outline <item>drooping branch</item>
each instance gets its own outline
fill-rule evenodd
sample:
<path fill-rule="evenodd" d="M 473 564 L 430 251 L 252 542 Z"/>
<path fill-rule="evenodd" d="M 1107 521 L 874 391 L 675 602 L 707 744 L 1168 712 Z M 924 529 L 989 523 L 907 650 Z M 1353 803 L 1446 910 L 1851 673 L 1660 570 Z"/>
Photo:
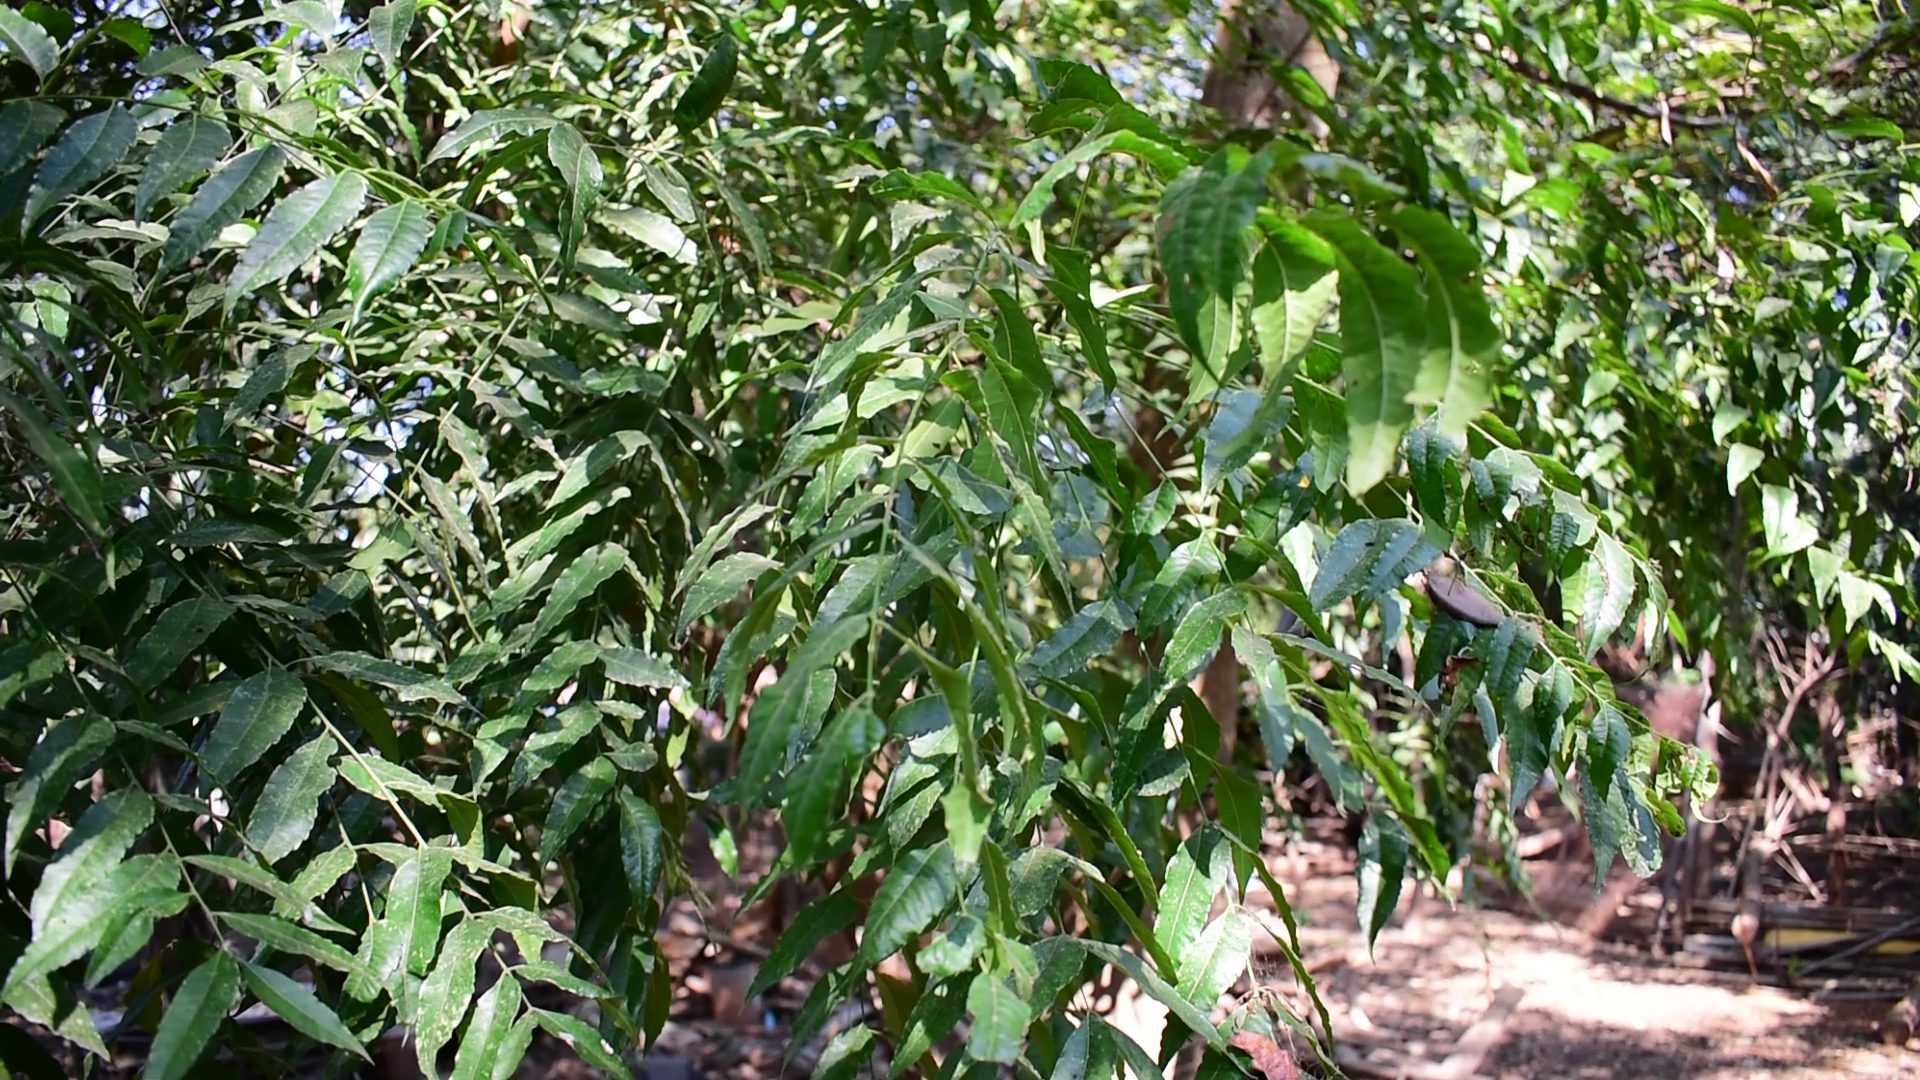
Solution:
<path fill-rule="evenodd" d="M 1596 107 L 1637 116 L 1671 126 L 1701 129 L 1712 129 L 1733 126 L 1738 118 L 1729 114 L 1710 116 L 1674 111 L 1663 98 L 1658 104 L 1630 101 L 1607 94 L 1593 87 L 1573 81 L 1544 70 L 1520 58 L 1510 55 L 1499 58 L 1514 72 L 1531 81 L 1554 88 Z"/>
<path fill-rule="evenodd" d="M 1854 82 L 1861 78 L 1872 65 L 1896 46 L 1905 47 L 1920 37 L 1920 12 L 1882 24 L 1873 36 L 1859 49 L 1829 66 L 1826 70 L 1827 77 L 1843 83 Z"/>

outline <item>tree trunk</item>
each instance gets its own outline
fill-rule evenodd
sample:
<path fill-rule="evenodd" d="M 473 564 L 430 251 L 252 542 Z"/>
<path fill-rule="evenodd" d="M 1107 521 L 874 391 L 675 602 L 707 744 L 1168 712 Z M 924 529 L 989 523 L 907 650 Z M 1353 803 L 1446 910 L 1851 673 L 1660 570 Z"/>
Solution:
<path fill-rule="evenodd" d="M 1295 106 L 1274 73 L 1288 65 L 1301 67 L 1330 98 L 1338 85 L 1339 67 L 1314 32 L 1309 20 L 1285 0 L 1225 0 L 1215 35 L 1213 56 L 1204 82 L 1202 102 L 1238 127 L 1271 129 L 1298 126 L 1319 137 L 1326 133 L 1325 122 Z"/>

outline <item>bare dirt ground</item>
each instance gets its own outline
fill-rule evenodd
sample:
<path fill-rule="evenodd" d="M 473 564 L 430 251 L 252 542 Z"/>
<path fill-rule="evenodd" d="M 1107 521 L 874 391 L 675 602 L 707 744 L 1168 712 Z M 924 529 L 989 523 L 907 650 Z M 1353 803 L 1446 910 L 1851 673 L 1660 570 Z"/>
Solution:
<path fill-rule="evenodd" d="M 1510 1007 L 1503 1024 L 1490 1024 L 1491 1050 L 1470 1075 L 1512 1080 L 1543 1078 L 1665 1078 L 1709 1080 L 1920 1077 L 1920 1052 L 1880 1046 L 1872 1025 L 1885 1006 L 1828 1006 L 1736 976 L 1673 967 L 1634 948 L 1596 943 L 1574 929 L 1502 911 L 1452 907 L 1428 895 L 1415 899 L 1381 935 L 1370 960 L 1359 942 L 1352 877 L 1321 876 L 1301 883 L 1295 901 L 1309 964 L 1324 965 L 1318 979 L 1352 1072 L 1395 1077 L 1408 1062 L 1439 1063 L 1455 1052 L 1459 1037 L 1483 1017 L 1502 990 Z"/>

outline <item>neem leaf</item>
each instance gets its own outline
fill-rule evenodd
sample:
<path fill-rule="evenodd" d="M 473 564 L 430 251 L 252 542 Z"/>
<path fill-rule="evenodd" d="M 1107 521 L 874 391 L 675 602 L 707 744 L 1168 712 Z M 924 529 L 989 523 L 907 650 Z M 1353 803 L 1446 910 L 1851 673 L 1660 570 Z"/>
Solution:
<path fill-rule="evenodd" d="M 1419 207 L 1407 207 L 1388 215 L 1388 221 L 1418 255 L 1427 274 L 1428 344 L 1407 400 L 1416 405 L 1437 405 L 1436 426 L 1441 433 L 1453 439 L 1464 438 L 1468 424 L 1492 402 L 1487 376 L 1501 346 L 1479 274 L 1480 252 L 1439 213 Z"/>
<path fill-rule="evenodd" d="M 322 1003 L 311 991 L 280 972 L 244 961 L 241 970 L 249 989 L 270 1009 L 298 1031 L 319 1042 L 349 1051 L 365 1060 L 371 1060 L 363 1045 L 346 1027 L 334 1011 Z"/>
<path fill-rule="evenodd" d="M 22 215 L 22 229 L 27 232 L 53 204 L 82 190 L 108 173 L 130 149 L 138 132 L 138 124 L 130 112 L 118 103 L 106 110 L 89 115 L 73 123 L 48 152 L 36 172 Z"/>
<path fill-rule="evenodd" d="M 200 755 L 207 773 L 219 783 L 229 783 L 256 761 L 286 733 L 308 698 L 300 678 L 282 668 L 274 667 L 246 679 L 233 689 Z"/>
<path fill-rule="evenodd" d="M 201 113 L 189 113 L 169 127 L 148 157 L 135 197 L 134 212 L 136 219 L 145 219 L 148 210 L 157 199 L 178 191 L 194 178 L 208 171 L 232 145 L 232 134 L 224 125 Z"/>
<path fill-rule="evenodd" d="M 276 143 L 243 154 L 207 179 L 188 203 L 169 221 L 169 236 L 162 250 L 159 270 L 163 273 L 204 251 L 223 230 L 237 222 L 261 202 L 273 190 L 287 162 L 287 155 Z"/>
<path fill-rule="evenodd" d="M 1355 496 L 1370 489 L 1393 470 L 1402 434 L 1410 424 L 1414 413 L 1408 398 L 1418 379 L 1426 346 L 1425 303 L 1418 276 L 1411 266 L 1371 237 L 1352 216 L 1324 210 L 1305 217 L 1301 222 L 1329 243 L 1338 256 L 1341 335 L 1348 435 L 1347 485 Z"/>
<path fill-rule="evenodd" d="M 456 156 L 476 146 L 491 145 L 505 135 L 524 135 L 548 129 L 561 121 L 542 110 L 527 108 L 505 108 L 478 111 L 437 144 L 428 159 L 428 163 Z"/>
<path fill-rule="evenodd" d="M 407 199 L 374 213 L 363 227 L 348 260 L 348 287 L 355 316 L 364 309 L 368 300 L 391 286 L 410 270 L 424 251 L 432 230 L 432 219 L 424 205 Z"/>
<path fill-rule="evenodd" d="M 165 1012 L 148 1053 L 144 1075 L 147 1080 L 181 1080 L 211 1042 L 221 1023 L 231 1009 L 239 987 L 240 969 L 233 957 L 224 951 L 215 950 L 213 955 L 190 972 L 182 982 Z"/>
<path fill-rule="evenodd" d="M 287 856 L 305 842 L 317 817 L 319 796 L 331 786 L 335 776 L 331 758 L 336 744 L 331 736 L 324 734 L 295 751 L 276 767 L 247 821 L 247 836 L 266 862 L 272 863 Z"/>
<path fill-rule="evenodd" d="M 417 9 L 417 0 L 391 0 L 391 2 L 372 9 L 368 14 L 367 25 L 369 39 L 375 51 L 387 68 L 392 69 L 399 61 L 401 52 L 410 33 Z"/>
<path fill-rule="evenodd" d="M 868 914 L 857 961 L 868 967 L 895 953 L 934 923 L 951 902 L 958 884 L 950 845 L 944 843 L 908 852 L 893 866 L 877 891 Z"/>
<path fill-rule="evenodd" d="M 368 190 L 367 180 L 357 173 L 341 173 L 319 179 L 283 199 L 269 214 L 239 260 L 226 289 L 225 302 L 229 308 L 251 292 L 279 281 L 302 266 L 360 213 Z"/>

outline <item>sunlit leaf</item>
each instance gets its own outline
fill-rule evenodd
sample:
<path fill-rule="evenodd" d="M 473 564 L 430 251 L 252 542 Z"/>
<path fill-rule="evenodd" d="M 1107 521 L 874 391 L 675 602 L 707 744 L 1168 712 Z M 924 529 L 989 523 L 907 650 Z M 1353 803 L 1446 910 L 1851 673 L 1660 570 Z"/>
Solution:
<path fill-rule="evenodd" d="M 300 678 L 282 668 L 274 667 L 245 679 L 232 691 L 201 751 L 201 760 L 210 777 L 227 784 L 262 757 L 289 729 L 308 699 Z"/>
<path fill-rule="evenodd" d="M 394 285 L 413 267 L 425 249 L 432 230 L 432 220 L 426 208 L 408 199 L 383 209 L 368 218 L 348 259 L 348 284 L 353 311 L 357 316 L 371 298 Z"/>
<path fill-rule="evenodd" d="M 275 283 L 301 267 L 359 214 L 369 188 L 365 178 L 356 173 L 341 173 L 319 179 L 286 197 L 270 212 L 247 248 L 243 251 L 226 288 L 226 302 L 229 307 L 248 294 Z"/>
<path fill-rule="evenodd" d="M 205 1051 L 233 1005 L 240 984 L 240 967 L 225 951 L 215 950 L 212 956 L 189 972 L 176 991 L 156 1032 L 147 1056 L 144 1076 L 157 1080 L 181 1080 Z"/>
<path fill-rule="evenodd" d="M 177 192 L 193 179 L 207 172 L 232 146 L 232 134 L 224 125 L 201 113 L 189 113 L 170 126 L 149 155 L 136 192 L 134 207 L 135 218 L 145 219 L 148 210 L 157 199 Z"/>
<path fill-rule="evenodd" d="M 202 184 L 188 203 L 169 222 L 169 236 L 162 250 L 159 269 L 163 273 L 204 251 L 223 230 L 239 221 L 263 201 L 276 185 L 287 162 L 286 153 L 275 143 L 243 154 L 217 171 Z"/>
<path fill-rule="evenodd" d="M 310 990 L 278 971 L 243 961 L 241 971 L 249 990 L 277 1015 L 301 1033 L 319 1042 L 345 1050 L 365 1060 L 371 1060 L 364 1046 L 347 1028 L 335 1012 L 320 1001 Z"/>
<path fill-rule="evenodd" d="M 36 22 L 14 9 L 0 9 L 0 45 L 4 45 L 9 55 L 32 69 L 38 78 L 45 79 L 58 61 L 59 49 L 52 37 Z"/>

